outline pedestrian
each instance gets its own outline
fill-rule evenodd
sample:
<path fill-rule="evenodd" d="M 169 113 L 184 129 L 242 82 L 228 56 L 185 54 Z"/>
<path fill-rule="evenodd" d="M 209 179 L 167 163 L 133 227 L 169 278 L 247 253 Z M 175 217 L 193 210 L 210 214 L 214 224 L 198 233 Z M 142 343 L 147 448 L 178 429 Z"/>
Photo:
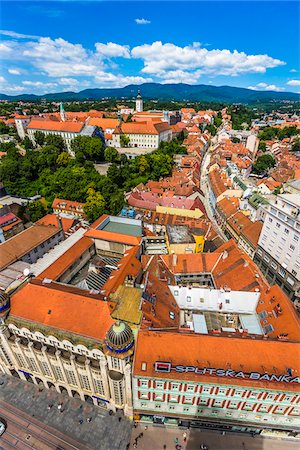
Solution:
<path fill-rule="evenodd" d="M 83 419 L 80 419 L 79 422 L 81 424 L 83 424 Z"/>
<path fill-rule="evenodd" d="M 137 423 L 135 421 L 134 425 L 134 428 L 137 428 Z"/>
<path fill-rule="evenodd" d="M 163 449 L 166 449 L 167 447 L 165 443 L 163 446 Z"/>
<path fill-rule="evenodd" d="M 186 442 L 187 438 L 187 434 L 185 431 L 183 434 L 183 441 Z"/>
<path fill-rule="evenodd" d="M 177 437 L 175 439 L 175 444 L 178 444 L 179 441 Z"/>
<path fill-rule="evenodd" d="M 118 418 L 119 422 L 121 422 L 122 418 L 120 417 Z"/>
<path fill-rule="evenodd" d="M 147 430 L 148 428 L 148 426 L 145 426 L 144 429 Z"/>

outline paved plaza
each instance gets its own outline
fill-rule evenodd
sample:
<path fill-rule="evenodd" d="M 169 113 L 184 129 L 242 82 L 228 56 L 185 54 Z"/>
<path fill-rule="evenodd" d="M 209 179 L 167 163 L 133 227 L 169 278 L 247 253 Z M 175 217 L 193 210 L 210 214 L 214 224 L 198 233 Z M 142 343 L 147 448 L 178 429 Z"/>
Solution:
<path fill-rule="evenodd" d="M 287 439 L 268 438 L 260 436 L 252 437 L 248 435 L 239 433 L 226 433 L 224 436 L 221 432 L 196 429 L 187 430 L 185 429 L 151 425 L 146 427 L 139 423 L 136 428 L 133 428 L 130 449 L 135 448 L 135 439 L 143 432 L 143 436 L 137 439 L 137 450 L 176 450 L 176 439 L 181 446 L 181 450 L 200 450 L 202 444 L 206 445 L 211 450 L 295 450 L 299 449 L 299 441 Z M 184 443 L 184 432 L 187 436 Z"/>
<path fill-rule="evenodd" d="M 130 440 L 132 423 L 121 414 L 117 413 L 110 416 L 107 410 L 95 406 L 45 388 L 41 392 L 37 386 L 30 383 L 19 380 L 17 378 L 0 375 L 0 399 L 14 406 L 39 420 L 44 423 L 86 445 L 92 450 L 125 450 Z M 54 404 L 49 411 L 48 407 L 49 404 Z M 58 406 L 62 401 L 62 407 L 58 410 Z M 91 419 L 90 423 L 86 419 Z M 82 424 L 78 422 L 82 420 Z"/>

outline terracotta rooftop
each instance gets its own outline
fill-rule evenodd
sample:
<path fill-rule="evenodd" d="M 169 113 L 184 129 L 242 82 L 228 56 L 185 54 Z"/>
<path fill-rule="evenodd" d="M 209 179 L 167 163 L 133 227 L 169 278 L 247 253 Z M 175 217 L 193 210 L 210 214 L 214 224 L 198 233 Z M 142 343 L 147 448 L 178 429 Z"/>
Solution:
<path fill-rule="evenodd" d="M 151 121 L 144 122 L 126 122 L 121 124 L 121 126 L 116 128 L 113 134 L 144 134 L 157 135 L 163 132 L 171 129 L 171 127 L 165 122 L 154 123 Z"/>
<path fill-rule="evenodd" d="M 77 261 L 84 252 L 94 245 L 93 241 L 87 237 L 83 237 L 79 240 L 70 248 L 64 253 L 44 271 L 39 275 L 40 280 L 41 279 L 47 278 L 55 281 L 59 279 L 73 263 Z"/>
<path fill-rule="evenodd" d="M 249 221 L 250 223 L 242 230 L 241 235 L 246 239 L 256 248 L 258 244 L 259 237 L 263 226 L 262 222 L 258 221 L 253 222 Z"/>
<path fill-rule="evenodd" d="M 247 254 L 240 250 L 234 240 L 232 239 L 222 245 L 217 249 L 217 253 L 224 253 L 213 271 L 214 280 L 217 288 L 222 288 L 227 287 L 234 290 L 245 291 L 255 291 L 256 289 L 265 290 L 269 286 L 256 265 Z"/>
<path fill-rule="evenodd" d="M 58 227 L 51 227 L 35 224 L 34 225 L 18 234 L 14 236 L 8 240 L 0 244 L 0 270 L 1 270 L 18 260 L 35 248 L 59 232 Z"/>
<path fill-rule="evenodd" d="M 212 253 L 187 254 L 167 255 L 160 255 L 159 257 L 173 274 L 211 273 L 221 257 L 221 253 Z"/>
<path fill-rule="evenodd" d="M 55 214 L 47 214 L 36 222 L 38 224 L 49 226 L 53 226 L 58 227 L 59 225 L 58 220 L 58 216 Z M 75 220 L 71 218 L 61 217 L 62 225 L 64 232 L 68 232 L 70 228 L 74 225 Z"/>
<path fill-rule="evenodd" d="M 136 246 L 126 251 L 122 259 L 119 261 L 117 270 L 113 270 L 110 275 L 108 279 L 101 289 L 101 293 L 106 296 L 108 296 L 119 288 L 119 286 L 123 284 L 127 277 L 133 277 L 133 279 L 137 278 L 140 273 L 141 275 L 141 263 L 138 258 L 138 254 L 140 251 L 140 247 Z"/>
<path fill-rule="evenodd" d="M 79 289 L 71 288 L 53 283 L 47 284 L 43 284 L 38 280 L 34 280 L 25 286 L 12 296 L 11 303 L 10 316 L 27 320 L 30 322 L 35 323 L 76 334 L 82 336 L 103 341 L 107 331 L 114 322 L 110 316 L 109 306 L 107 302 L 101 300 L 101 296 L 93 296 L 89 295 L 84 291 Z"/>
<path fill-rule="evenodd" d="M 72 212 L 78 212 L 83 213 L 83 203 L 81 203 L 74 201 L 56 198 L 53 200 L 52 207 L 54 209 L 58 209 L 67 211 Z"/>
<path fill-rule="evenodd" d="M 168 379 L 215 383 L 219 385 L 230 384 L 241 386 L 253 386 L 265 388 L 299 391 L 299 383 L 288 383 L 272 381 L 256 381 L 242 378 L 220 377 L 213 375 L 201 375 L 194 372 L 179 372 L 173 371 L 171 373 L 155 372 L 155 362 L 171 362 L 173 366 L 179 365 L 186 366 L 196 366 L 200 368 L 210 368 L 230 370 L 247 373 L 254 372 L 262 374 L 288 375 L 287 368 L 291 368 L 293 377 L 300 377 L 300 345 L 288 342 L 258 340 L 209 336 L 171 332 L 157 332 L 145 330 L 140 330 L 138 336 L 136 347 L 135 360 L 133 372 L 134 376 Z M 142 370 L 142 363 L 146 363 L 146 370 Z"/>
<path fill-rule="evenodd" d="M 66 132 L 79 133 L 82 129 L 85 123 L 81 122 L 77 122 L 69 121 L 62 122 L 47 120 L 38 120 L 34 119 L 32 120 L 31 120 L 27 128 L 28 129 L 32 129 L 48 131 L 59 131 Z"/>
<path fill-rule="evenodd" d="M 110 129 L 115 129 L 118 124 L 119 124 L 119 120 L 118 119 L 110 118 L 103 118 L 91 117 L 88 122 L 89 126 L 96 126 L 103 129 L 103 130 Z"/>

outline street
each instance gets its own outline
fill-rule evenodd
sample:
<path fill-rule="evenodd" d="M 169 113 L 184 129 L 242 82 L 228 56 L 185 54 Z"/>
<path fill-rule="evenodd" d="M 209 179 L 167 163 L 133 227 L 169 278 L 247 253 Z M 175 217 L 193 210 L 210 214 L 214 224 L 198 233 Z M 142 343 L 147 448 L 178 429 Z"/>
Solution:
<path fill-rule="evenodd" d="M 200 187 L 204 195 L 203 201 L 206 212 L 209 219 L 210 219 L 219 235 L 223 238 L 224 242 L 228 240 L 225 235 L 223 231 L 219 226 L 216 221 L 209 201 L 209 196 L 208 181 L 207 168 L 210 162 L 211 154 L 213 144 L 212 141 L 208 150 L 205 154 L 202 161 L 200 171 Z"/>
<path fill-rule="evenodd" d="M 178 439 L 178 444 L 182 446 L 180 450 L 200 450 L 201 444 L 206 445 L 211 450 L 284 450 L 295 450 L 299 448 L 299 441 L 287 439 L 271 438 L 260 436 L 253 437 L 245 434 L 237 433 L 227 433 L 223 436 L 221 432 L 196 429 L 185 430 L 185 429 L 149 425 L 146 430 L 144 425 L 140 424 L 133 429 L 130 448 L 131 449 L 135 448 L 134 444 L 136 437 L 143 433 L 142 437 L 138 438 L 137 443 L 137 449 L 142 450 L 174 450 L 176 445 L 176 439 Z M 186 443 L 184 443 L 183 434 L 187 433 Z"/>
<path fill-rule="evenodd" d="M 109 415 L 109 411 L 63 394 L 59 394 L 56 390 L 41 388 L 31 383 L 25 382 L 17 378 L 0 375 L 0 417 L 7 421 L 7 429 L 0 438 L 0 450 L 9 450 L 16 449 L 57 450 L 61 449 L 68 450 L 125 450 L 130 439 L 132 423 L 121 414 Z"/>

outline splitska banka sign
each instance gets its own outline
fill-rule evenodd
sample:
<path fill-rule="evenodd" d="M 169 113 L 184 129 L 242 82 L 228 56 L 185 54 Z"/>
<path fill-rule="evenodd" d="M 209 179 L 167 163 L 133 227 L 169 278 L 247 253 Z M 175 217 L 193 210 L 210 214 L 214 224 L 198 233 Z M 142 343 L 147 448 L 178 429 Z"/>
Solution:
<path fill-rule="evenodd" d="M 208 375 L 222 377 L 227 377 L 239 379 L 248 379 L 256 381 L 272 381 L 290 383 L 300 383 L 300 377 L 293 377 L 291 374 L 287 375 L 280 375 L 270 374 L 266 373 L 262 374 L 255 372 L 250 372 L 237 371 L 229 369 L 203 368 L 192 366 L 188 366 L 178 365 L 174 366 L 168 362 L 155 362 L 155 371 L 162 373 L 169 373 L 172 371 L 179 373 L 194 373 L 200 375 Z"/>

